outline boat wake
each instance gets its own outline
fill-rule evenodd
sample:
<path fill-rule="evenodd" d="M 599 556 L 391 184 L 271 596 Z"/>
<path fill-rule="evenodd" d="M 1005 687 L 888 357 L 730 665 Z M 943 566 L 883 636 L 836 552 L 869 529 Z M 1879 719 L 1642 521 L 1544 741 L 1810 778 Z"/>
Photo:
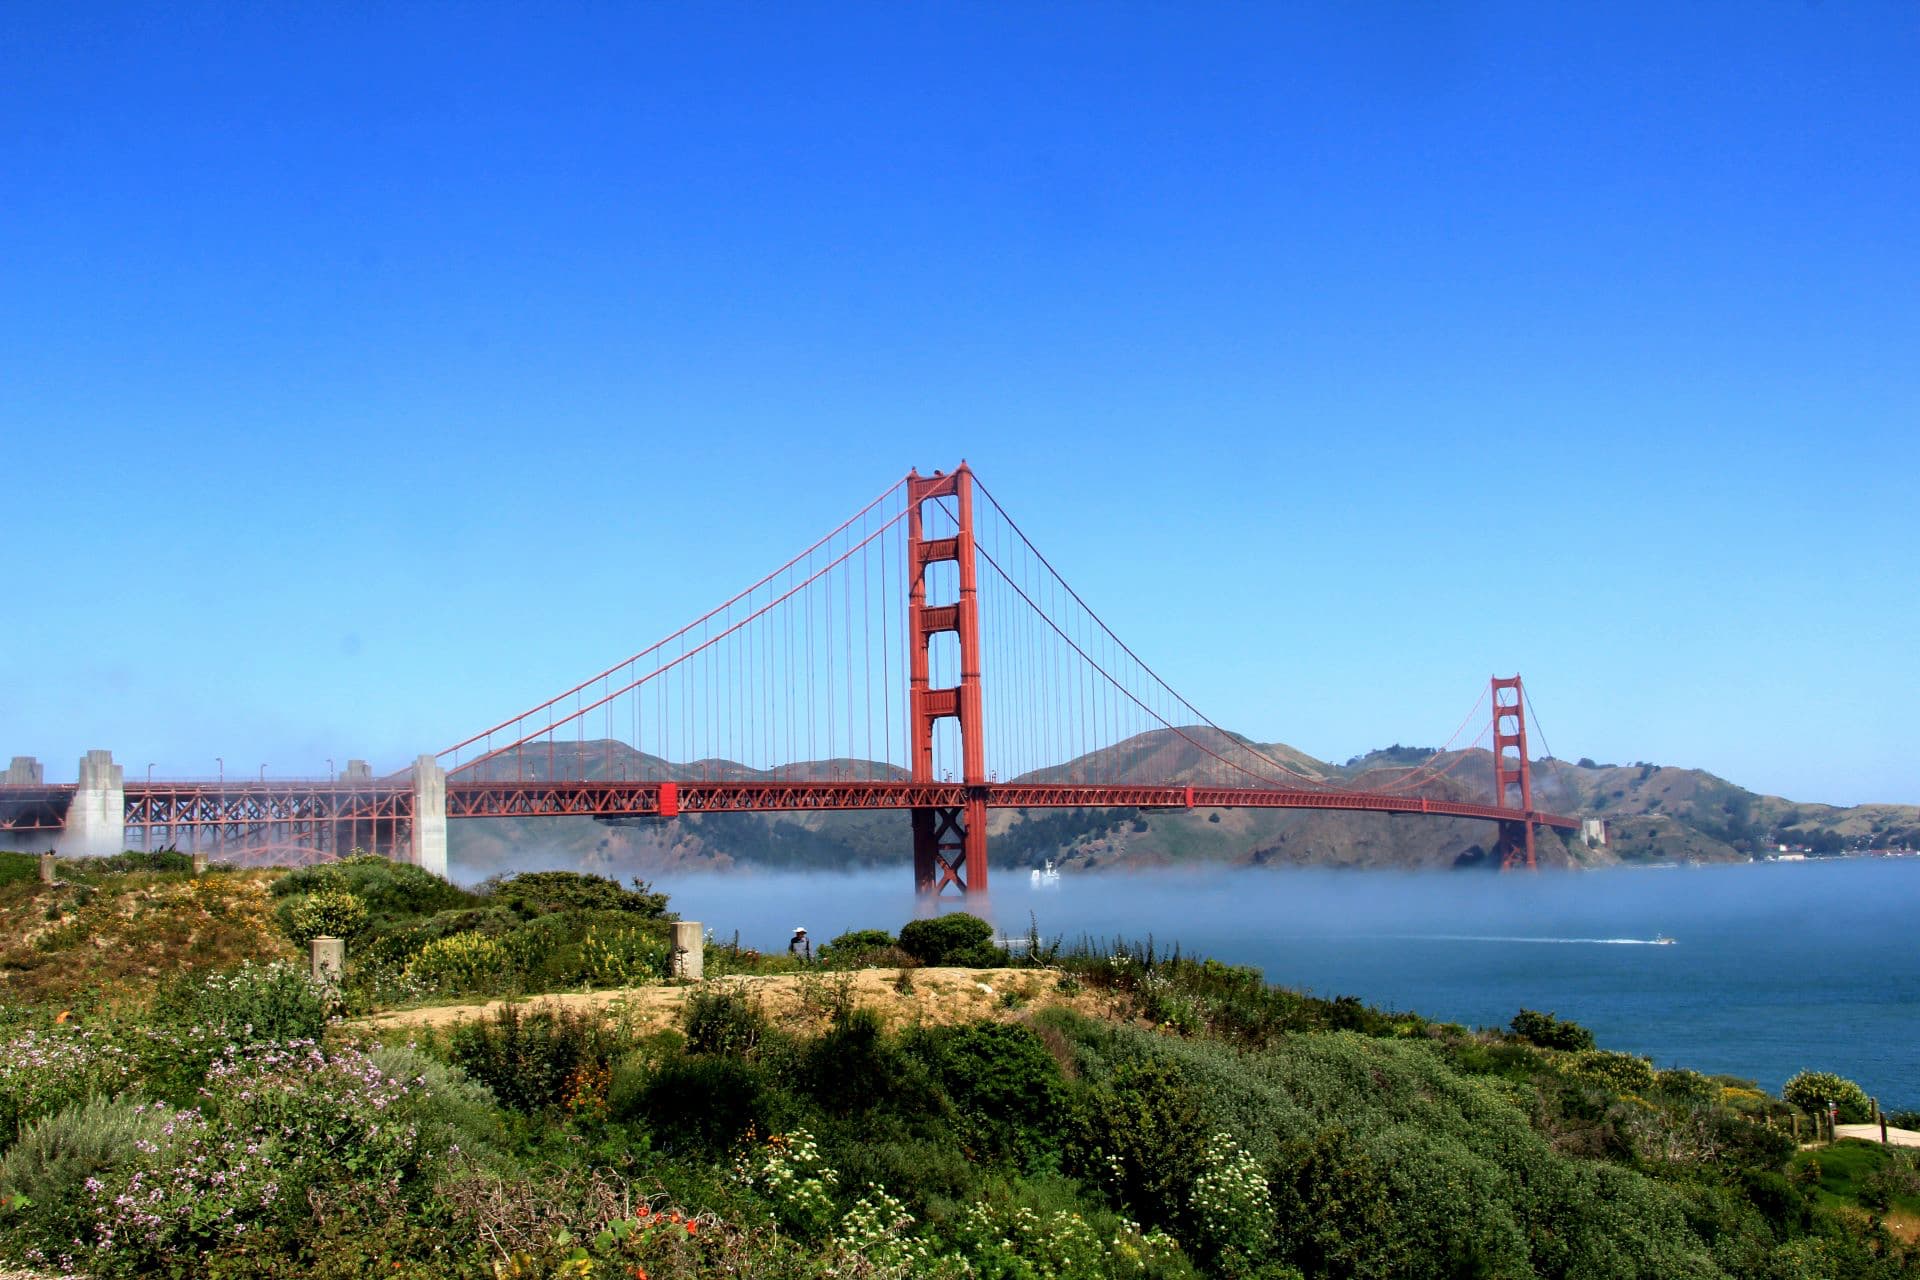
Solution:
<path fill-rule="evenodd" d="M 1408 940 L 1454 942 L 1509 943 L 1564 945 L 1604 945 L 1657 946 L 1674 945 L 1674 939 L 1661 935 L 1651 938 L 1601 938 L 1477 935 L 1403 935 Z"/>

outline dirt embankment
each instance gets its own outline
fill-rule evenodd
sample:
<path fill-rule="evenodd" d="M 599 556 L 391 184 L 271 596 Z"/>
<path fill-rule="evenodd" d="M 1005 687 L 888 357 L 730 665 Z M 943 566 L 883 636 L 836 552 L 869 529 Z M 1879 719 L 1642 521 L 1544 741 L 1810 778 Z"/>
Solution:
<path fill-rule="evenodd" d="M 835 1008 L 850 1005 L 874 1010 L 888 1027 L 953 1024 L 988 1018 L 1014 1020 L 1045 1004 L 1066 1004 L 1093 1015 L 1110 1014 L 1108 997 L 1073 986 L 1063 992 L 1060 972 L 1042 969 L 969 969 L 936 967 L 727 977 L 710 980 L 705 986 L 729 986 L 751 995 L 776 1024 L 795 1030 L 814 1030 L 830 1021 Z M 486 1017 L 507 1004 L 597 1010 L 632 1020 L 640 1030 L 656 1030 L 675 1026 L 688 996 L 702 986 L 689 984 L 548 995 L 464 1005 L 422 1007 L 373 1015 L 355 1024 L 375 1030 L 412 1027 L 444 1028 L 459 1022 Z"/>

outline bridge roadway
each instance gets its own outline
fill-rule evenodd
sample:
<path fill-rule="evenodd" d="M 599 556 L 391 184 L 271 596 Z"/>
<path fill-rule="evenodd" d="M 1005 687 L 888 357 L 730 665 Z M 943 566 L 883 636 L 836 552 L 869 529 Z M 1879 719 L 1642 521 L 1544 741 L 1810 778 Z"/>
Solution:
<path fill-rule="evenodd" d="M 672 817 L 685 813 L 859 811 L 962 806 L 970 796 L 967 785 L 949 782 L 825 780 L 535 781 L 477 781 L 454 778 L 446 782 L 446 818 L 573 816 Z M 374 780 L 127 782 L 124 787 L 126 827 L 181 829 L 340 822 L 407 822 L 414 816 L 415 789 L 405 776 Z M 1578 819 L 1546 812 L 1379 792 L 1206 786 L 995 782 L 983 787 L 990 808 L 1136 807 L 1149 809 L 1248 808 L 1349 811 L 1454 817 L 1501 822 L 1526 822 L 1566 830 L 1578 829 Z M 60 830 L 76 789 L 75 785 L 0 786 L 0 829 L 21 831 Z"/>

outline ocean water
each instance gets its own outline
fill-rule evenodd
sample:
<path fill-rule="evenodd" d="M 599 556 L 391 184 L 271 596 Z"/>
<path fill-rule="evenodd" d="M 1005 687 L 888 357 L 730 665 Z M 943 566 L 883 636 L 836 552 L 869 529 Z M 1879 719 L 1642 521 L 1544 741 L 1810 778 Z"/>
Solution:
<path fill-rule="evenodd" d="M 1648 1055 L 1658 1064 L 1740 1076 L 1775 1091 L 1800 1068 L 1831 1070 L 1859 1081 L 1887 1107 L 1920 1109 L 1920 859 L 1862 860 L 1527 875 L 1253 870 L 1068 873 L 1055 888 L 1036 888 L 1025 873 L 996 872 L 984 913 L 1007 935 L 1023 935 L 1033 919 L 1045 936 L 1142 939 L 1261 969 L 1269 980 L 1324 996 L 1351 994 L 1380 1006 L 1475 1026 L 1505 1025 L 1521 1007 L 1551 1011 L 1592 1028 L 1603 1047 Z M 782 949 L 793 927 L 805 925 L 818 943 L 852 927 L 896 928 L 920 912 L 907 866 L 855 874 L 733 872 L 650 877 L 684 917 L 763 949 Z"/>

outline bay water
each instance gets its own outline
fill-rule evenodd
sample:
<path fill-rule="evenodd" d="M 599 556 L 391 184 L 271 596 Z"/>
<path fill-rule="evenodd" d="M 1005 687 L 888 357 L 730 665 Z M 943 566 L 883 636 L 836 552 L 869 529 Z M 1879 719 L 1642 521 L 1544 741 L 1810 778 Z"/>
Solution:
<path fill-rule="evenodd" d="M 1036 885 L 1025 871 L 995 871 L 987 901 L 940 903 L 988 916 L 1004 936 L 1022 936 L 1034 922 L 1046 938 L 1144 941 L 1261 970 L 1269 981 L 1323 996 L 1352 995 L 1382 1007 L 1473 1026 L 1504 1026 L 1524 1006 L 1588 1025 L 1603 1047 L 1649 1056 L 1657 1065 L 1736 1075 L 1774 1091 L 1801 1068 L 1829 1070 L 1856 1080 L 1890 1109 L 1920 1109 L 1920 858 L 1520 874 L 1238 869 L 1066 873 L 1054 887 Z M 923 911 L 904 866 L 851 874 L 731 871 L 647 876 L 682 916 L 762 950 L 782 951 L 794 927 L 805 926 L 817 945 L 850 928 L 894 930 Z"/>

